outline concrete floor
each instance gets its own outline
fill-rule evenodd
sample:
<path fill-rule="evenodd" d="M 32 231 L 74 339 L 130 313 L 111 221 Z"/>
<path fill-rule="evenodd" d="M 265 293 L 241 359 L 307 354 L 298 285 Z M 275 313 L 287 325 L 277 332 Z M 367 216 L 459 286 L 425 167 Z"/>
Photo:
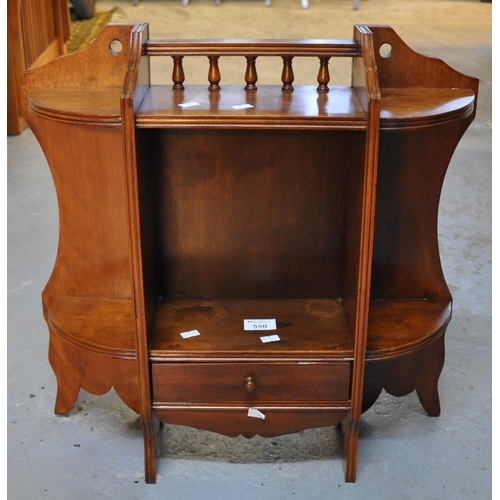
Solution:
<path fill-rule="evenodd" d="M 113 391 L 101 397 L 82 392 L 72 412 L 66 417 L 53 416 L 56 382 L 47 360 L 47 331 L 42 317 L 40 295 L 53 267 L 57 241 L 57 205 L 49 170 L 36 140 L 29 130 L 8 139 L 8 495 L 10 500 L 119 498 L 124 499 L 327 499 L 484 499 L 492 497 L 491 425 L 492 421 L 491 351 L 491 80 L 491 4 L 476 1 L 404 0 L 362 0 L 359 11 L 353 11 L 351 0 L 311 0 L 309 11 L 301 10 L 299 0 L 275 0 L 269 9 L 258 0 L 225 0 L 220 8 L 210 0 L 193 0 L 188 7 L 182 7 L 179 0 L 145 0 L 136 8 L 130 0 L 96 2 L 99 10 L 118 6 L 116 20 L 150 22 L 152 37 L 350 38 L 353 23 L 390 23 L 413 49 L 441 58 L 460 71 L 480 77 L 479 112 L 452 159 L 442 194 L 439 223 L 443 268 L 454 297 L 454 316 L 447 333 L 447 359 L 440 381 L 442 413 L 439 418 L 426 417 L 414 393 L 400 399 L 385 395 L 365 414 L 360 431 L 357 483 L 343 483 L 344 460 L 335 429 L 315 429 L 274 439 L 232 439 L 183 427 L 167 426 L 164 432 L 156 486 L 144 484 L 142 432 L 137 416 L 121 403 Z"/>

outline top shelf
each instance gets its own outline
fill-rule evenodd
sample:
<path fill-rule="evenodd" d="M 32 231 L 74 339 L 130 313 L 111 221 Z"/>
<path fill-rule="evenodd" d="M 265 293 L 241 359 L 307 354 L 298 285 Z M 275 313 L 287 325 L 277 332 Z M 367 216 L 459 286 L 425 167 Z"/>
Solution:
<path fill-rule="evenodd" d="M 293 92 L 283 93 L 279 86 L 259 86 L 257 91 L 247 92 L 240 86 L 226 86 L 216 93 L 207 91 L 206 86 L 186 86 L 184 91 L 172 91 L 168 86 L 150 86 L 136 115 L 136 124 L 137 128 L 194 127 L 220 127 L 235 126 L 239 128 L 296 128 L 343 129 L 347 130 L 366 129 L 366 115 L 355 93 L 348 87 L 331 87 L 329 92 L 318 93 L 314 86 L 296 86 Z"/>
<path fill-rule="evenodd" d="M 245 92 L 241 86 L 228 86 L 216 93 L 209 93 L 204 85 L 187 86 L 183 92 L 172 91 L 169 86 L 157 85 L 149 88 L 136 114 L 136 127 L 141 128 L 198 127 L 214 128 L 222 126 L 276 128 L 287 127 L 356 130 L 366 128 L 366 115 L 355 93 L 348 87 L 330 87 L 329 93 L 318 93 L 314 86 L 296 86 L 294 92 L 284 94 L 278 86 L 261 86 L 256 92 Z M 381 129 L 403 129 L 429 126 L 469 116 L 474 110 L 474 92 L 466 89 L 383 89 L 381 93 Z M 120 88 L 110 89 L 56 89 L 34 89 L 29 93 L 30 109 L 37 114 L 60 121 L 104 125 L 117 125 L 121 124 L 120 107 Z"/>

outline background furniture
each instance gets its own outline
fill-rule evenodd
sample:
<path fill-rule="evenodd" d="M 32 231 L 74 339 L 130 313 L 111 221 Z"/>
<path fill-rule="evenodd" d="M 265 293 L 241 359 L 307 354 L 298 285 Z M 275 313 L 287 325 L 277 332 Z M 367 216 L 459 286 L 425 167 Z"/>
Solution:
<path fill-rule="evenodd" d="M 56 266 L 43 294 L 44 313 L 50 330 L 49 358 L 59 383 L 55 412 L 63 415 L 71 409 L 81 387 L 95 394 L 105 393 L 111 386 L 143 421 L 147 483 L 155 480 L 155 422 L 181 423 L 231 435 L 272 436 L 312 427 L 342 423 L 346 438 L 346 481 L 355 480 L 358 422 L 383 388 L 398 396 L 415 390 L 429 415 L 439 415 L 438 380 L 444 360 L 444 334 L 451 315 L 451 296 L 440 267 L 437 234 L 437 212 L 440 190 L 451 155 L 475 114 L 478 82 L 437 60 L 416 54 L 387 26 L 355 26 L 353 40 L 301 41 L 200 41 L 148 40 L 147 25 L 110 25 L 89 47 L 23 76 L 25 116 L 47 155 L 59 199 L 60 237 Z M 220 87 L 219 57 L 244 56 L 246 85 Z M 184 84 L 183 57 L 208 57 L 208 87 Z M 337 57 L 352 57 L 352 87 L 329 87 L 329 59 Z M 258 86 L 257 60 L 265 56 L 281 56 L 281 85 Z M 293 58 L 318 57 L 317 85 L 294 86 Z M 173 59 L 172 86 L 149 84 L 149 58 L 168 55 Z M 263 344 L 257 334 L 243 330 L 244 319 L 276 319 L 279 342 Z M 185 340 L 179 334 L 195 329 L 202 334 Z M 69 140 L 55 145 L 51 138 L 62 134 Z"/>
<path fill-rule="evenodd" d="M 7 86 L 7 131 L 9 135 L 15 135 L 21 133 L 25 126 L 22 115 L 20 76 L 24 70 L 40 67 L 55 57 L 65 53 L 65 45 L 70 35 L 70 27 L 69 8 L 67 0 L 8 0 L 7 5 L 8 51 Z"/>

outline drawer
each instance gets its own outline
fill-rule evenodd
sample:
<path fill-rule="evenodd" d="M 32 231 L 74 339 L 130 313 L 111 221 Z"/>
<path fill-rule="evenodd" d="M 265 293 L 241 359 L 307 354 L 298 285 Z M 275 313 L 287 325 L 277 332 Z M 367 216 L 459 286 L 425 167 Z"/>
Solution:
<path fill-rule="evenodd" d="M 292 363 L 154 363 L 152 367 L 153 389 L 153 398 L 155 403 L 230 403 L 243 402 L 260 403 L 344 401 L 349 399 L 351 365 L 347 362 L 328 363 L 324 362 Z"/>

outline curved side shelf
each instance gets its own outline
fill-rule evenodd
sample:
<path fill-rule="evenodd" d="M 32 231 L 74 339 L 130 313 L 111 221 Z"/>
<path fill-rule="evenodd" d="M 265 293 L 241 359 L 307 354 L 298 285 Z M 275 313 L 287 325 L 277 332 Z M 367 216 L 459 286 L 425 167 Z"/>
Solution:
<path fill-rule="evenodd" d="M 464 119 L 474 114 L 475 104 L 475 96 L 473 90 L 463 89 L 432 89 L 411 88 L 407 89 L 382 89 L 381 94 L 381 129 L 385 131 L 405 129 L 410 130 L 444 124 L 454 120 Z"/>
<path fill-rule="evenodd" d="M 32 89 L 29 94 L 29 110 L 37 116 L 67 123 L 79 123 L 91 125 L 117 126 L 121 124 L 120 102 L 121 88 L 106 88 L 104 89 L 56 89 Z"/>
<path fill-rule="evenodd" d="M 431 416 L 438 416 L 441 412 L 438 388 L 438 382 L 444 364 L 445 354 L 444 339 L 447 326 L 451 318 L 451 300 L 426 300 L 386 301 L 372 301 L 370 311 L 370 322 L 363 397 L 363 411 L 367 411 L 375 402 L 383 389 L 393 396 L 400 397 L 415 391 L 425 411 Z"/>
<path fill-rule="evenodd" d="M 447 326 L 451 318 L 451 300 L 443 299 L 441 300 L 408 300 L 402 301 L 390 300 L 372 301 L 370 305 L 370 325 L 368 331 L 368 339 L 363 398 L 363 411 L 367 411 L 375 402 L 383 389 L 393 396 L 400 397 L 415 391 L 425 411 L 431 416 L 439 416 L 440 406 L 438 383 L 445 357 L 444 338 Z"/>
<path fill-rule="evenodd" d="M 451 300 L 381 300 L 371 301 L 370 308 L 367 348 L 367 360 L 382 360 L 396 357 L 411 353 L 421 349 L 431 343 L 444 332 L 451 318 L 452 306 Z"/>
<path fill-rule="evenodd" d="M 114 358 L 136 359 L 135 340 L 135 324 L 133 304 L 131 299 L 104 299 L 54 296 L 49 298 L 46 309 L 47 313 L 47 321 L 50 327 L 65 339 L 83 349 Z"/>

